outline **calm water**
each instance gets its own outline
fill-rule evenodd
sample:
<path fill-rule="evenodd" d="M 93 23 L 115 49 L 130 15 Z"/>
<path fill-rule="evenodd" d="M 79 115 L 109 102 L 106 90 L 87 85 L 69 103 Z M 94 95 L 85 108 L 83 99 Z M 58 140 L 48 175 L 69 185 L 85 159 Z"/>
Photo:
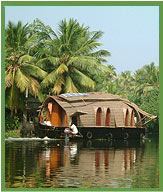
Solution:
<path fill-rule="evenodd" d="M 110 188 L 154 188 L 159 187 L 159 148 L 158 139 L 147 139 L 144 141 L 113 141 L 109 142 L 99 141 L 90 141 L 68 142 L 57 140 L 26 139 L 24 140 L 20 139 L 16 140 L 6 140 L 5 172 L 6 176 L 6 187 L 25 188 L 60 188 L 64 187 L 65 188 L 97 187 Z"/>

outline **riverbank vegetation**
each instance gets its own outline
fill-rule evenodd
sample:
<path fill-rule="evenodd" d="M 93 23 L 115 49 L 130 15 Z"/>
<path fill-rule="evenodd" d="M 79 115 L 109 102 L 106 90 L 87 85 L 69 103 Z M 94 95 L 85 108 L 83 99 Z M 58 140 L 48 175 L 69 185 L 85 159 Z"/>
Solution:
<path fill-rule="evenodd" d="M 33 23 L 23 25 L 20 21 L 16 24 L 9 22 L 5 31 L 5 85 L 6 119 L 6 130 L 17 129 L 18 122 L 17 122 L 25 108 L 25 97 L 37 97 L 42 102 L 49 94 L 54 95 L 69 92 L 82 92 L 97 91 L 115 94 L 128 99 L 138 105 L 139 107 L 147 112 L 157 116 L 158 118 L 149 124 L 148 127 L 150 131 L 155 132 L 159 130 L 159 68 L 152 62 L 148 64 L 145 63 L 143 67 L 134 72 L 126 71 L 117 74 L 114 65 L 108 65 L 108 62 L 106 58 L 111 56 L 111 53 L 107 50 L 101 50 L 100 47 L 102 45 L 99 41 L 104 32 L 100 31 L 91 31 L 89 27 L 79 24 L 76 20 L 72 19 L 68 21 L 64 20 L 61 21 L 58 26 L 54 26 L 58 30 L 54 30 L 49 26 L 47 26 L 39 20 L 37 18 Z"/>

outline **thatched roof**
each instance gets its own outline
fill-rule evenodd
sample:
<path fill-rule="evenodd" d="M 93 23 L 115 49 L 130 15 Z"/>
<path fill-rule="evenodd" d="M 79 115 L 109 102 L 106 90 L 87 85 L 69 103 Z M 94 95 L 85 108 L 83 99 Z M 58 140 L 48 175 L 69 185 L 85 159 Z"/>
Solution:
<path fill-rule="evenodd" d="M 125 124 L 125 116 L 127 112 L 132 113 L 132 111 L 136 111 L 134 112 L 137 113 L 138 119 L 140 121 L 147 117 L 151 119 L 151 120 L 157 117 L 142 110 L 135 104 L 126 99 L 120 98 L 119 96 L 111 94 L 99 92 L 89 92 L 87 93 L 69 93 L 63 94 L 56 96 L 49 96 L 42 105 L 46 105 L 49 102 L 54 101 L 60 105 L 66 112 L 68 116 L 68 118 L 76 115 L 80 115 L 81 117 L 81 122 L 83 122 L 83 124 L 87 124 L 87 126 L 92 125 L 95 121 L 95 115 L 99 107 L 102 108 L 104 113 L 106 114 L 108 107 L 112 115 L 111 116 L 112 125 L 116 124 L 116 126 L 121 126 Z M 85 122 L 85 118 L 87 118 L 87 122 Z"/>

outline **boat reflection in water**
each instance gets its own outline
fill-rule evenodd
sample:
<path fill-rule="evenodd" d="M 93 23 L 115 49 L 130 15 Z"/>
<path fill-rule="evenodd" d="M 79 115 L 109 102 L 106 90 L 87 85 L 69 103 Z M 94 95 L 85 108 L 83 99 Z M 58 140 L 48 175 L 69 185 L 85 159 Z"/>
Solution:
<path fill-rule="evenodd" d="M 42 165 L 41 169 L 46 168 L 46 177 L 50 177 L 53 175 L 59 175 L 63 178 L 73 178 L 77 177 L 83 180 L 83 178 L 88 178 L 96 176 L 101 176 L 96 178 L 99 184 L 100 180 L 103 183 L 107 182 L 108 179 L 113 177 L 117 179 L 122 177 L 133 168 L 136 162 L 141 160 L 143 153 L 143 141 L 141 141 L 141 149 L 137 149 L 134 147 L 140 147 L 140 143 L 135 146 L 127 148 L 129 144 L 128 141 L 124 141 L 119 144 L 115 143 L 115 148 L 113 142 L 92 141 L 91 140 L 84 142 L 69 142 L 65 144 L 61 142 L 57 144 L 57 148 L 53 148 L 49 142 L 49 146 L 46 151 L 40 152 L 39 153 L 40 158 L 39 159 L 41 165 Z"/>
<path fill-rule="evenodd" d="M 143 141 L 136 141 L 136 143 L 129 141 L 104 141 L 92 140 L 76 142 L 54 141 L 38 142 L 31 146 L 31 143 L 26 143 L 26 156 L 31 147 L 33 150 L 33 156 L 28 156 L 27 159 L 32 158 L 34 162 L 28 160 L 23 158 L 21 163 L 26 165 L 25 170 L 26 174 L 24 174 L 25 180 L 24 184 L 15 185 L 21 187 L 49 187 L 53 188 L 60 187 L 107 187 L 111 188 L 120 187 L 130 188 L 137 187 L 135 188 L 144 187 L 157 187 L 159 175 L 158 174 L 158 167 L 152 167 L 158 160 L 158 155 L 155 151 L 156 147 L 152 149 L 150 143 Z M 21 174 L 20 169 L 18 173 L 15 169 L 15 175 L 11 175 L 10 173 L 9 165 L 6 169 L 6 187 L 14 187 L 16 182 L 22 182 L 17 179 Z M 23 146 L 19 141 L 12 154 L 16 153 L 17 150 Z M 155 181 L 147 179 L 150 178 L 151 174 L 154 174 L 152 178 L 155 177 Z M 148 160 L 149 150 L 150 147 L 151 157 Z M 18 156 L 15 156 L 14 162 Z M 29 166 L 28 162 L 32 162 Z"/>

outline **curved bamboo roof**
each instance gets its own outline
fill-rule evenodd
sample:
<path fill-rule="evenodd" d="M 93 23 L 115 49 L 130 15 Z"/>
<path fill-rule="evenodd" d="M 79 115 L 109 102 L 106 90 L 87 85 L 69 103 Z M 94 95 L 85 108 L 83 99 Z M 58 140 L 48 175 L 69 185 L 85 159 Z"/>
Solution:
<path fill-rule="evenodd" d="M 111 103 L 112 102 L 116 109 L 117 107 L 120 108 L 122 104 L 124 107 L 124 104 L 134 109 L 144 116 L 148 117 L 152 119 L 156 118 L 157 116 L 152 115 L 142 110 L 135 104 L 131 102 L 127 99 L 120 98 L 120 96 L 115 95 L 107 93 L 99 92 L 89 92 L 85 93 L 69 93 L 63 94 L 56 96 L 49 96 L 44 102 L 44 104 L 48 102 L 49 100 L 53 100 L 57 102 L 62 108 L 66 110 L 67 109 L 74 108 L 73 113 L 76 113 L 82 111 L 83 113 L 87 113 L 87 111 L 83 111 L 83 106 L 84 108 L 87 106 L 93 105 L 93 103 L 100 102 L 107 102 Z"/>

